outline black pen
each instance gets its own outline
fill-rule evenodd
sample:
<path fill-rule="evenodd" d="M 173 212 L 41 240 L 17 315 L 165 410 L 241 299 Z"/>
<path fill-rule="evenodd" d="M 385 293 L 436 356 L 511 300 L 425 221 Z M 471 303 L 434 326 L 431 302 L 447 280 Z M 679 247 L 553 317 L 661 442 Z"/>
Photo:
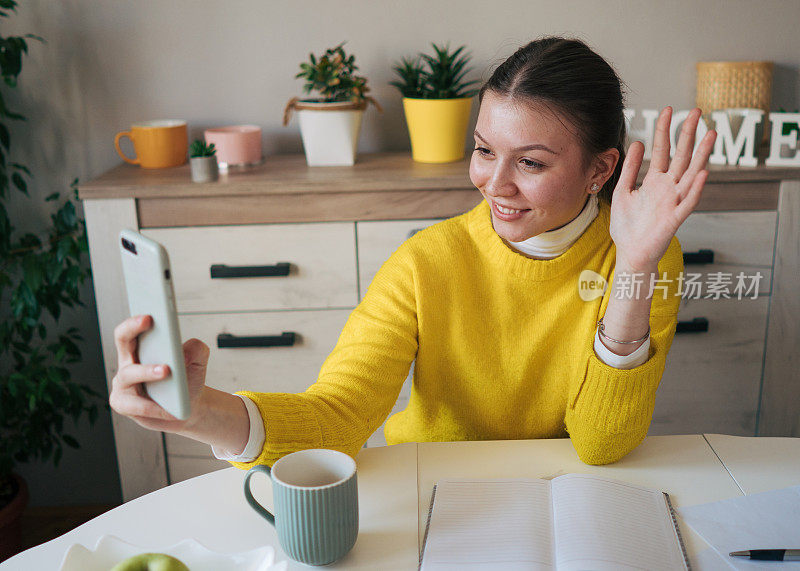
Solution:
<path fill-rule="evenodd" d="M 800 549 L 758 549 L 752 550 L 730 552 L 729 556 L 738 557 L 747 557 L 752 560 L 775 561 L 800 561 Z"/>

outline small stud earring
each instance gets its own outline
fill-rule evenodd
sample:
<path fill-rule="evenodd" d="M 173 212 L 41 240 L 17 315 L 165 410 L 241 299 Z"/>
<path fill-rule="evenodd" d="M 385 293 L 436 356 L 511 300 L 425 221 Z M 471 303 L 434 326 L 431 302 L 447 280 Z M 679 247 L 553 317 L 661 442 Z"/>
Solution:
<path fill-rule="evenodd" d="M 599 189 L 599 185 L 597 183 L 593 183 L 591 187 L 592 192 L 593 191 L 597 191 Z"/>

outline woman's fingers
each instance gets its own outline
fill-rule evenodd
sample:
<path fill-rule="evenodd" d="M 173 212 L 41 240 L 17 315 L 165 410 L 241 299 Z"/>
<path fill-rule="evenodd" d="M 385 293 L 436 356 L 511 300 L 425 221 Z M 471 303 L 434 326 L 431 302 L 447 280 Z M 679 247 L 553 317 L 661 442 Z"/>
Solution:
<path fill-rule="evenodd" d="M 174 430 L 175 422 L 178 422 L 174 418 L 156 419 L 146 416 L 138 416 L 134 415 L 129 417 L 141 426 L 150 430 L 169 432 Z"/>
<path fill-rule="evenodd" d="M 701 112 L 700 108 L 696 108 L 691 111 L 686 119 L 683 123 L 676 149 L 676 153 L 669 168 L 669 172 L 675 181 L 680 181 L 690 162 L 694 148 L 695 137 L 697 126 Z"/>
<path fill-rule="evenodd" d="M 148 417 L 158 419 L 174 419 L 174 417 L 165 411 L 156 403 L 146 396 L 143 386 L 144 382 L 161 380 L 169 375 L 169 367 L 165 365 L 153 365 L 129 364 L 119 370 L 112 382 L 112 390 L 109 397 L 109 404 L 117 413 L 129 416 Z"/>
<path fill-rule="evenodd" d="M 161 420 L 176 420 L 176 418 L 167 412 L 150 398 L 136 394 L 122 393 L 114 395 L 113 392 L 109 402 L 112 409 L 116 412 L 130 418 Z"/>
<path fill-rule="evenodd" d="M 672 112 L 672 108 L 668 106 L 661 113 L 657 122 L 654 138 L 650 169 L 655 169 L 654 172 L 666 172 L 669 166 L 670 152 L 670 146 L 669 135 Z"/>
<path fill-rule="evenodd" d="M 644 152 L 644 145 L 639 141 L 634 141 L 629 147 L 620 173 L 620 177 L 615 188 L 629 192 L 634 190 L 638 174 L 643 160 Z"/>
<path fill-rule="evenodd" d="M 152 317 L 148 315 L 138 315 L 126 319 L 114 328 L 114 339 L 118 354 L 118 366 L 121 368 L 127 364 L 137 362 L 136 353 L 138 342 L 137 336 L 152 327 Z"/>
<path fill-rule="evenodd" d="M 118 371 L 112 381 L 109 403 L 114 411 L 132 419 L 146 428 L 171 431 L 182 423 L 146 395 L 145 383 L 166 379 L 172 372 L 167 364 L 140 364 L 137 356 L 138 336 L 153 326 L 152 316 L 147 315 L 138 315 L 127 319 L 118 325 L 113 332 L 118 355 Z M 202 389 L 210 349 L 198 339 L 191 339 L 184 344 L 184 357 L 188 375 L 194 382 L 196 393 Z"/>
<path fill-rule="evenodd" d="M 116 385 L 117 383 L 119 388 L 124 390 L 141 383 L 162 380 L 169 375 L 169 367 L 166 365 L 155 365 L 129 364 L 119 370 L 114 379 Z"/>
<path fill-rule="evenodd" d="M 707 165 L 708 160 L 713 150 L 717 132 L 713 130 L 707 133 L 701 141 L 696 151 L 692 157 L 690 165 L 683 175 L 686 180 L 686 186 L 690 188 L 696 177 Z"/>
<path fill-rule="evenodd" d="M 210 350 L 208 346 L 198 339 L 193 338 L 186 341 L 182 346 L 184 355 L 184 359 L 187 366 L 194 365 L 206 366 L 209 360 Z"/>
<path fill-rule="evenodd" d="M 693 179 L 692 185 L 687 194 L 676 207 L 676 212 L 682 224 L 694 210 L 700 201 L 705 182 L 708 176 L 708 170 L 701 170 Z"/>

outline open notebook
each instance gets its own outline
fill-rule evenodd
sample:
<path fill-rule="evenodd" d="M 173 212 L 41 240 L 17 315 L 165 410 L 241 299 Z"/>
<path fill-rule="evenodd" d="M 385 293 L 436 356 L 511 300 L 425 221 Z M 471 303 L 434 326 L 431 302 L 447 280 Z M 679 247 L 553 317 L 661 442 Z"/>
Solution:
<path fill-rule="evenodd" d="M 555 569 L 560 570 L 661 570 L 690 569 L 669 497 L 666 493 L 594 475 L 568 474 L 549 480 L 537 479 L 443 480 L 434 485 L 420 565 L 421 571 L 511 571 Z"/>

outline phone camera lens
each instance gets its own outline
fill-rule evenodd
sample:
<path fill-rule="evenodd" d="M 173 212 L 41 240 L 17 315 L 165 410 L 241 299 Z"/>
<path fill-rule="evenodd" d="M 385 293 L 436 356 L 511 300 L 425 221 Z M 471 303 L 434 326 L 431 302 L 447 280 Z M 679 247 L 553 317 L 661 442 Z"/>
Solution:
<path fill-rule="evenodd" d="M 121 241 L 124 248 L 129 251 L 135 254 L 137 253 L 136 248 L 134 244 L 128 240 L 122 237 Z"/>

